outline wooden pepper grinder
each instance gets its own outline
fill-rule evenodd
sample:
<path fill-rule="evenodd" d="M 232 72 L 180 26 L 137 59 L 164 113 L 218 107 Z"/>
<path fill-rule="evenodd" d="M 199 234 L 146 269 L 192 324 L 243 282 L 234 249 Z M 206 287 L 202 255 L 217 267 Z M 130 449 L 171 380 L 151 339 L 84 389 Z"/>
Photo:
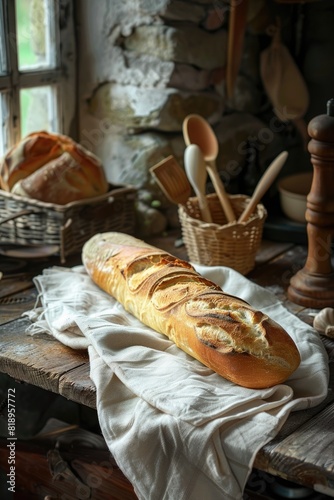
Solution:
<path fill-rule="evenodd" d="M 327 103 L 327 114 L 320 115 L 312 119 L 308 126 L 308 132 L 311 138 L 308 146 L 314 171 L 311 189 L 307 197 L 307 206 L 305 216 L 307 222 L 308 254 L 305 266 L 291 278 L 288 293 L 290 300 L 303 306 L 320 309 L 326 307 L 334 307 L 334 273 L 332 263 L 331 248 L 334 235 L 334 99 L 330 99 Z"/>

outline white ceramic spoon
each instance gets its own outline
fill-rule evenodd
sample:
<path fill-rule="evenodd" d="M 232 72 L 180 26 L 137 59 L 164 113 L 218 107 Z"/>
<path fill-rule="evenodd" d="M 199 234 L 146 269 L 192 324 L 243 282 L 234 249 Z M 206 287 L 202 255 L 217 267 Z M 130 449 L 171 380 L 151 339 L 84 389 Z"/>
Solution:
<path fill-rule="evenodd" d="M 206 194 L 206 187 L 207 173 L 204 160 L 203 155 L 199 147 L 195 144 L 191 144 L 186 147 L 184 155 L 184 164 L 186 173 L 190 183 L 197 197 L 200 210 L 203 222 L 212 222 L 211 214 L 207 203 Z"/>

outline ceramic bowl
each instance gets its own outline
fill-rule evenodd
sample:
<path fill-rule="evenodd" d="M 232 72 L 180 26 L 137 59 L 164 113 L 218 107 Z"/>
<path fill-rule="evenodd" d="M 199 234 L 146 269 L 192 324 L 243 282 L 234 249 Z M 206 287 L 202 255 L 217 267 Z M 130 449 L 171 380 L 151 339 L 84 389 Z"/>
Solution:
<path fill-rule="evenodd" d="M 291 220 L 302 223 L 306 223 L 305 216 L 307 197 L 310 191 L 313 177 L 313 172 L 305 172 L 293 175 L 282 178 L 278 183 L 278 189 L 280 197 L 280 202 L 283 213 Z"/>

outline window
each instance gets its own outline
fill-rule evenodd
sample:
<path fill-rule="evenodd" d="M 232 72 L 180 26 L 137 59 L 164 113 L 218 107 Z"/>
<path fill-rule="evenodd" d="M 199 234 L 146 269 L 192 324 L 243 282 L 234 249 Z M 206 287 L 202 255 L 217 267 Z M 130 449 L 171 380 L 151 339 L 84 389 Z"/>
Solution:
<path fill-rule="evenodd" d="M 1 0 L 0 11 L 0 116 L 2 127 L 0 133 L 0 155 L 3 155 L 8 148 L 26 135 L 34 131 L 44 130 L 69 134 L 75 111 L 75 50 L 72 5 L 72 0 Z"/>

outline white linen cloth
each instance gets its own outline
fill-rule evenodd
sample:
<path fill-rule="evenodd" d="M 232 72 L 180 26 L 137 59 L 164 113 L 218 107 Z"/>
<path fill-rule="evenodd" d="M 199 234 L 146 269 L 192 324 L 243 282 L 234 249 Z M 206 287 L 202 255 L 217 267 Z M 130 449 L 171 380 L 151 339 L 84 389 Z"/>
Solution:
<path fill-rule="evenodd" d="M 131 482 L 138 497 L 144 500 L 240 500 L 257 451 L 277 434 L 292 410 L 301 410 L 318 404 L 327 396 L 328 378 L 328 359 L 320 338 L 315 331 L 286 310 L 272 293 L 261 288 L 230 268 L 195 266 L 202 275 L 218 283 L 226 292 L 243 298 L 255 308 L 262 310 L 286 328 L 298 346 L 302 360 L 301 365 L 286 383 L 264 390 L 253 390 L 240 387 L 222 378 L 180 350 L 166 337 L 155 332 L 124 311 L 123 307 L 93 283 L 82 266 L 71 269 L 52 267 L 34 280 L 40 293 L 41 305 L 27 314 L 33 321 L 28 333 L 46 331 L 64 344 L 73 348 L 88 348 L 90 363 L 90 374 L 97 390 L 97 411 L 102 433 L 111 452 L 122 471 Z"/>

